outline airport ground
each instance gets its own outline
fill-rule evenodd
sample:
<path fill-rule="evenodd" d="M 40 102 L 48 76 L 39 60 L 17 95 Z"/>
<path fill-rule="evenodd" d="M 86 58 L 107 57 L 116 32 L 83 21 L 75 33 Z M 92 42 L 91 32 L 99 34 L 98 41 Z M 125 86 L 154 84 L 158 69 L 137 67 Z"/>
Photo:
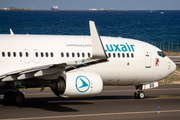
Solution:
<path fill-rule="evenodd" d="M 171 119 L 175 120 L 179 120 L 180 116 L 180 84 L 163 84 L 157 88 L 144 91 L 147 96 L 143 99 L 134 99 L 133 95 L 135 90 L 134 86 L 111 86 L 105 87 L 102 93 L 96 97 L 75 99 L 69 98 L 61 98 L 57 97 L 52 93 L 50 89 L 46 89 L 40 93 L 40 89 L 27 89 L 25 93 L 26 100 L 24 104 L 19 106 L 5 105 L 3 102 L 3 95 L 0 95 L 0 119 L 11 120 L 25 120 L 58 119 L 65 120 L 69 119 L 82 120 L 86 119 L 87 120 L 94 120 L 98 119 L 109 120 L 120 120 L 118 119 L 127 120 L 142 120 L 147 119 L 145 120 L 160 119 L 167 120 Z M 158 115 L 158 106 L 160 110 Z"/>

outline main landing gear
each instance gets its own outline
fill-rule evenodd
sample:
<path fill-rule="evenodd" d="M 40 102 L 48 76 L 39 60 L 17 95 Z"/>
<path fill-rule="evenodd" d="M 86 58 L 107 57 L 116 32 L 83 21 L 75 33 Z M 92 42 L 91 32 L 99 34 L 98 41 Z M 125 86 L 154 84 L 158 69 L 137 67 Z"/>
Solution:
<path fill-rule="evenodd" d="M 19 105 L 23 103 L 24 103 L 25 98 L 23 93 L 19 91 L 13 92 L 15 91 L 10 91 L 6 92 L 4 96 L 4 100 L 6 104 L 12 104 Z"/>
<path fill-rule="evenodd" d="M 135 99 L 143 99 L 145 96 L 145 94 L 142 90 L 141 92 L 142 88 L 142 85 L 135 86 L 136 88 L 136 92 L 134 94 Z"/>

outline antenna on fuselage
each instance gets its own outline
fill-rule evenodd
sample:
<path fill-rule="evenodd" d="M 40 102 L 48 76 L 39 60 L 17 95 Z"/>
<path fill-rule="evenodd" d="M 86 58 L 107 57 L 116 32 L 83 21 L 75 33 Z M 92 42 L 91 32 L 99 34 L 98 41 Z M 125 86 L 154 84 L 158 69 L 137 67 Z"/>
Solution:
<path fill-rule="evenodd" d="M 15 34 L 13 32 L 11 28 L 10 30 L 10 34 L 13 35 Z"/>

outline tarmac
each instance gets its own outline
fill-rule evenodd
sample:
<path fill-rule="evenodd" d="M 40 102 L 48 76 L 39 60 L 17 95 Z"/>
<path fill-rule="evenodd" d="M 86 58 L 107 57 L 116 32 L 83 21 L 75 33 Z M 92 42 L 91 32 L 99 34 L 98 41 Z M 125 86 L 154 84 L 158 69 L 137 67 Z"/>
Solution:
<path fill-rule="evenodd" d="M 67 120 L 71 119 L 80 120 L 97 120 L 101 119 L 106 120 L 120 120 L 118 119 L 127 120 L 150 120 L 154 119 L 167 120 L 171 119 L 176 120 L 180 120 L 180 84 L 170 84 L 166 85 L 161 85 L 157 88 L 144 91 L 146 95 L 144 99 L 134 99 L 133 95 L 135 91 L 135 86 L 111 86 L 105 87 L 101 94 L 95 97 L 89 98 L 60 98 L 55 96 L 50 89 L 46 89 L 40 93 L 40 89 L 27 89 L 25 92 L 25 103 L 19 106 L 5 105 L 3 101 L 3 95 L 0 95 L 0 119 L 7 120 L 34 120 L 49 119 L 53 120 L 56 119 Z"/>

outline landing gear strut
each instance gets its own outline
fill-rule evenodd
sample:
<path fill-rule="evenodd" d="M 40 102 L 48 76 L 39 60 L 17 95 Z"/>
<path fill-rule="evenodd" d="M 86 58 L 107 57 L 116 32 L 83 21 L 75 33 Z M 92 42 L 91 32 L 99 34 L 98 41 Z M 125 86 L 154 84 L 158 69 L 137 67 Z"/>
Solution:
<path fill-rule="evenodd" d="M 14 104 L 19 105 L 23 103 L 25 99 L 25 98 L 22 92 L 18 91 L 17 92 L 9 91 L 7 92 L 6 92 L 4 96 L 4 100 L 6 104 Z"/>
<path fill-rule="evenodd" d="M 143 99 L 145 96 L 145 94 L 142 90 L 141 92 L 142 88 L 142 85 L 135 86 L 136 88 L 136 92 L 134 94 L 135 99 Z"/>

